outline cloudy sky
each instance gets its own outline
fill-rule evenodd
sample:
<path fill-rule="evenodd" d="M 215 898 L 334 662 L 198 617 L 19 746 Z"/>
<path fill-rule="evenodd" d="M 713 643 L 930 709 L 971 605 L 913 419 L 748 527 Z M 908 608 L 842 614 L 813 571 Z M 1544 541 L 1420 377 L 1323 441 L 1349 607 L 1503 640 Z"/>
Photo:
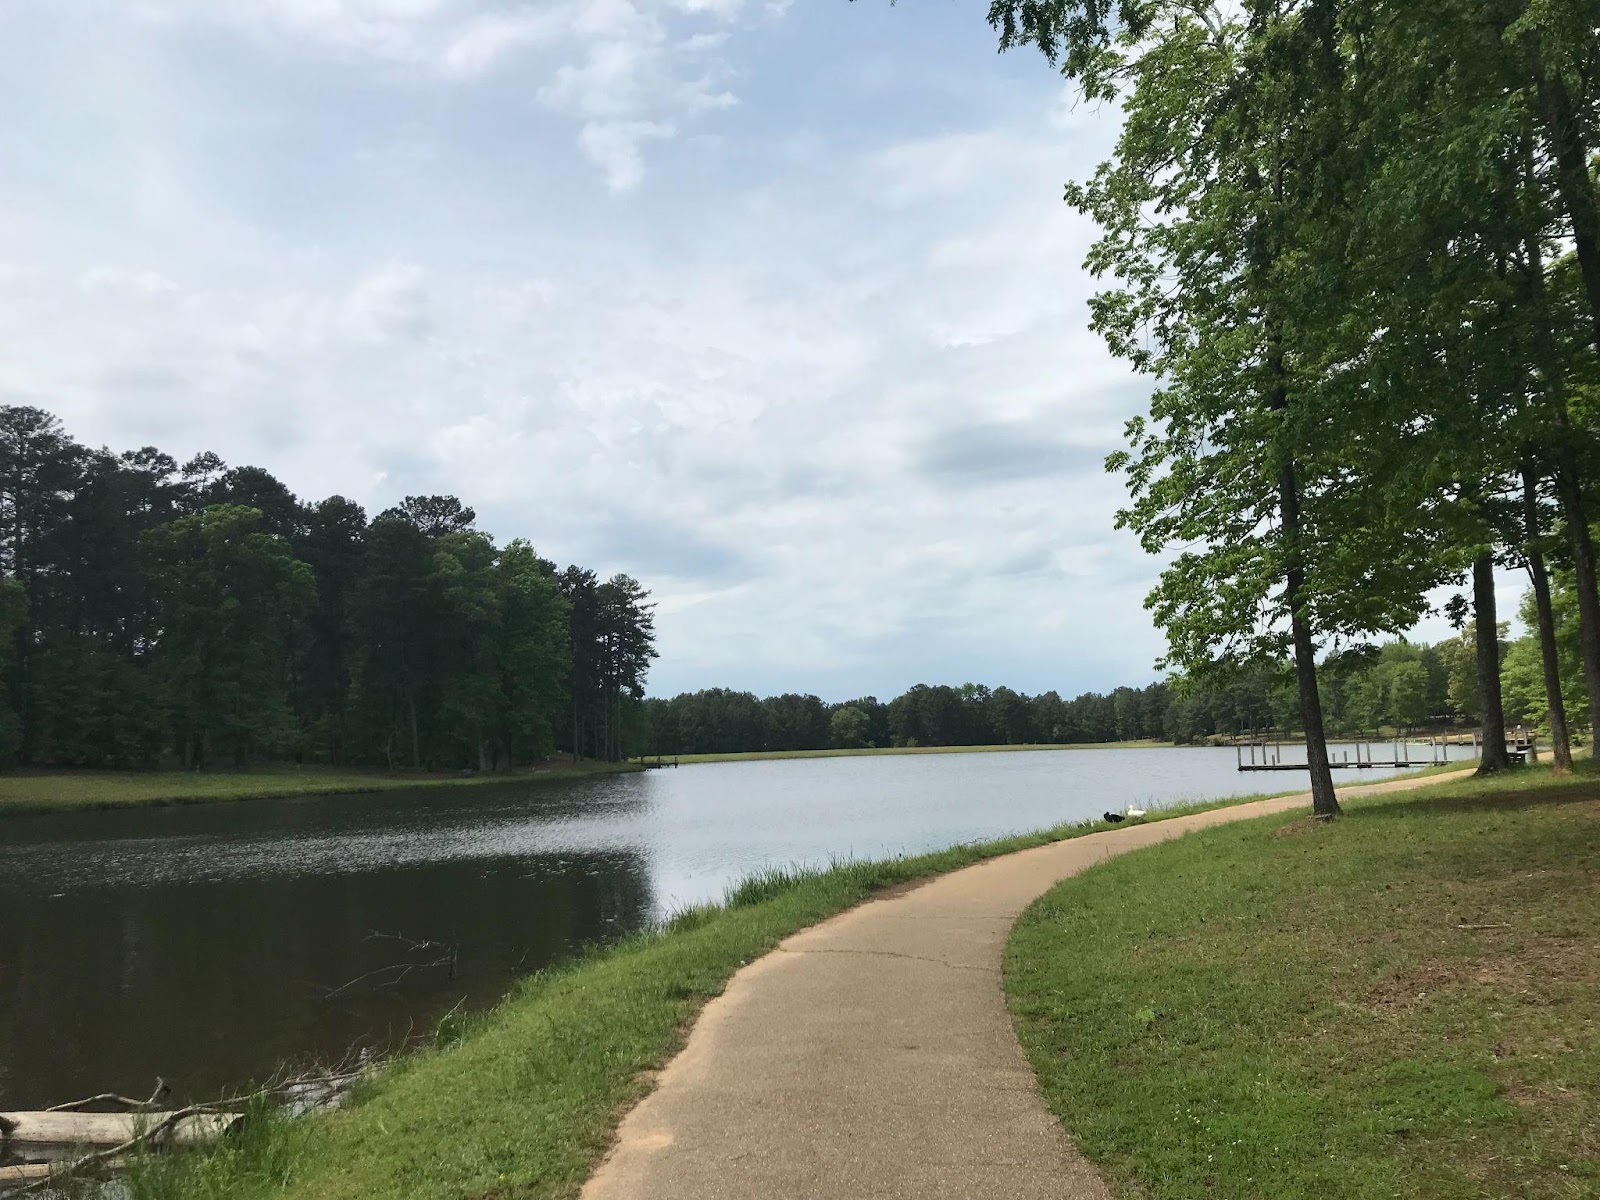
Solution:
<path fill-rule="evenodd" d="M 975 680 L 1068 692 L 1151 680 L 1161 641 L 1140 605 L 1156 570 L 1111 522 L 1122 488 L 1099 467 L 1146 391 L 1086 330 L 1088 227 L 1061 204 L 1062 185 L 1106 156 L 1115 115 L 1074 106 L 1036 55 L 998 55 L 980 3 L 822 0 L 163 0 L 0 5 L 0 400 L 51 408 L 81 440 L 122 449 L 153 443 L 182 458 L 201 449 L 269 468 L 305 498 L 345 493 L 375 512 L 411 492 L 458 493 L 497 537 L 528 536 L 546 556 L 639 576 L 659 600 L 656 693 L 712 685 L 890 696 L 912 683 Z"/>

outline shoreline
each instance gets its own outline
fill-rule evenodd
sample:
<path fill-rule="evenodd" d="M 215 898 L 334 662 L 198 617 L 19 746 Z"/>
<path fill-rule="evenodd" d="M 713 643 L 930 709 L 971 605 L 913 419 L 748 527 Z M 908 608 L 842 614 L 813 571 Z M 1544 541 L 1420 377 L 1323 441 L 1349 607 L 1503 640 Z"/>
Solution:
<path fill-rule="evenodd" d="M 314 1196 L 321 1200 L 370 1200 L 419 1194 L 459 1197 L 505 1194 L 574 1198 L 609 1149 L 621 1116 L 652 1089 L 656 1072 L 682 1048 L 699 1013 L 739 970 L 802 929 L 961 868 L 1009 854 L 1116 828 L 1100 819 L 911 857 L 839 864 L 827 869 L 774 868 L 729 889 L 723 902 L 694 906 L 639 934 L 519 980 L 498 1006 L 455 1022 L 434 1048 L 396 1062 L 340 1112 L 298 1121 L 280 1119 L 259 1130 L 249 1153 L 144 1162 L 149 1200 L 207 1197 Z M 1148 823 L 1265 799 L 1256 794 L 1152 811 Z M 498 1146 L 493 1167 L 471 1147 Z M 537 1096 L 526 1089 L 529 1077 L 542 1080 Z"/>
<path fill-rule="evenodd" d="M 662 759 L 684 765 L 817 758 L 996 753 L 1122 749 L 1176 749 L 1177 743 L 1148 739 L 1130 741 L 1062 744 L 1032 743 L 987 745 L 843 748 L 755 751 L 695 754 L 661 755 Z M 642 761 L 653 762 L 655 755 L 645 755 Z"/>
<path fill-rule="evenodd" d="M 235 771 L 204 772 L 64 769 L 29 769 L 0 774 L 0 818 L 79 812 L 323 796 L 360 795 L 433 788 L 559 781 L 642 771 L 638 762 L 607 763 L 587 761 L 499 773 L 463 775 L 397 773 L 349 768 L 262 767 Z"/>
<path fill-rule="evenodd" d="M 819 758 L 1072 751 L 1164 749 L 1234 749 L 1235 742 L 1222 740 L 1185 743 L 1156 739 L 1133 739 L 1123 741 L 1068 743 L 1032 743 L 942 746 L 839 748 L 793 750 L 773 750 L 659 755 L 665 764 L 696 765 L 716 763 L 766 761 Z M 1341 735 L 1328 738 L 1328 746 L 1408 744 L 1425 746 L 1433 735 L 1417 735 L 1380 738 Z M 1296 744 L 1297 738 L 1270 739 L 1264 744 L 1289 746 Z M 654 765 L 657 755 L 648 754 L 631 761 Z"/>

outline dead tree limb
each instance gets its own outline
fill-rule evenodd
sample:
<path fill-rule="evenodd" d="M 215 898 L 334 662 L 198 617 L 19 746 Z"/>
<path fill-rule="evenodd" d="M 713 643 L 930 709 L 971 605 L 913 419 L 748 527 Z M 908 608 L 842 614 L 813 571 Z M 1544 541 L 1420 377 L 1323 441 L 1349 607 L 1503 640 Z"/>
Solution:
<path fill-rule="evenodd" d="M 173 1111 L 147 1129 L 118 1145 L 99 1150 L 66 1163 L 52 1170 L 49 1176 L 35 1180 L 15 1190 L 13 1194 L 20 1195 L 49 1188 L 65 1179 L 124 1156 L 132 1151 L 154 1143 L 184 1120 L 200 1115 L 235 1115 L 231 1111 L 212 1104 L 197 1104 Z"/>
<path fill-rule="evenodd" d="M 98 1105 L 114 1105 L 126 1111 L 137 1111 L 154 1109 L 170 1091 L 170 1086 L 158 1075 L 155 1089 L 147 1100 L 142 1101 L 114 1093 L 102 1093 L 98 1095 L 58 1105 L 42 1110 L 48 1112 L 79 1112 Z"/>

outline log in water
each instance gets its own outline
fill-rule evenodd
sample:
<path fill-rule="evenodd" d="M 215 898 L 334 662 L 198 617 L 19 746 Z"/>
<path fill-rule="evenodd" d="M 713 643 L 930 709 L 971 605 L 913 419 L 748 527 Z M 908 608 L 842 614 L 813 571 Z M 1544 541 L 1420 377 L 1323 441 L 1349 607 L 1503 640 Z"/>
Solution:
<path fill-rule="evenodd" d="M 0 1141 L 14 1145 L 112 1146 L 123 1145 L 172 1117 L 173 1112 L 88 1113 L 58 1112 L 0 1112 Z M 193 1145 L 215 1141 L 235 1128 L 242 1118 L 236 1114 L 206 1114 L 190 1115 L 177 1121 L 156 1140 L 161 1144 Z"/>

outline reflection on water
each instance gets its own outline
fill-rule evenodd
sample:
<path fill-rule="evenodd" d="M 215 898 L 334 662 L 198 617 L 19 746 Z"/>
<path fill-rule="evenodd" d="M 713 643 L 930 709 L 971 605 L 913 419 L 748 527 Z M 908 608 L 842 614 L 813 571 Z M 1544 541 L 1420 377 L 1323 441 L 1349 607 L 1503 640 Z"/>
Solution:
<path fill-rule="evenodd" d="M 0 822 L 0 1109 L 39 1107 L 103 1090 L 144 1093 L 163 1075 L 182 1097 L 209 1096 L 309 1052 L 335 1056 L 357 1041 L 384 1044 L 431 1024 L 457 1001 L 486 1005 L 504 994 L 511 979 L 594 943 L 616 938 L 677 907 L 718 896 L 729 882 L 763 865 L 918 852 L 1097 815 L 1101 810 L 1299 786 L 1301 775 L 1239 776 L 1231 750 L 1142 750 L 823 759 L 709 765 L 590 780 L 18 818 Z"/>

